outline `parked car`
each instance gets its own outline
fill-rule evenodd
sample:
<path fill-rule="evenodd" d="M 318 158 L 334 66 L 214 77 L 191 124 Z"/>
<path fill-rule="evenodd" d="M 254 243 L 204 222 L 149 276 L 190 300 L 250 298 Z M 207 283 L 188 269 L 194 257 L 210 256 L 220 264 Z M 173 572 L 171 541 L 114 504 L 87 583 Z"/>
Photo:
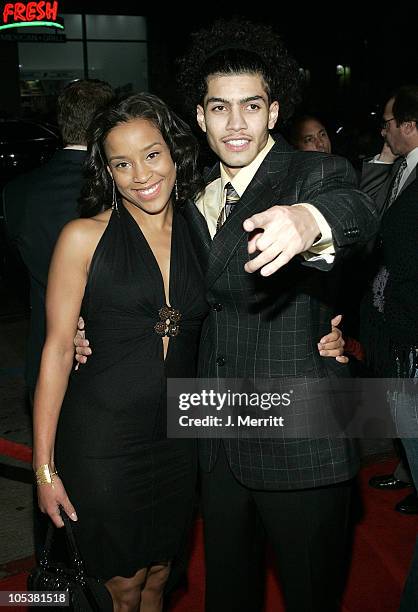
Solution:
<path fill-rule="evenodd" d="M 52 126 L 46 125 L 33 121 L 21 119 L 0 118 L 0 186 L 15 176 L 45 163 L 52 155 L 59 145 L 59 136 Z"/>
<path fill-rule="evenodd" d="M 2 188 L 8 181 L 46 162 L 60 145 L 60 138 L 58 132 L 54 127 L 30 120 L 0 117 L 0 281 L 6 289 L 13 288 L 14 293 L 20 294 L 23 299 L 27 304 L 28 287 L 27 274 L 16 248 L 8 241 L 4 220 Z"/>

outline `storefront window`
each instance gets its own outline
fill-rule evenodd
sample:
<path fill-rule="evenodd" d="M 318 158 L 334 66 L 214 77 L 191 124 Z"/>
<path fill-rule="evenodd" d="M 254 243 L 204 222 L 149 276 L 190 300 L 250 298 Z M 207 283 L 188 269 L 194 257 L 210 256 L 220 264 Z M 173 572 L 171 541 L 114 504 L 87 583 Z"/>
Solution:
<path fill-rule="evenodd" d="M 19 44 L 20 93 L 21 97 L 21 110 L 25 116 L 38 115 L 48 120 L 53 120 L 57 95 L 67 83 L 76 79 L 83 78 L 84 71 L 83 64 L 83 49 L 82 42 L 50 43 L 36 43 L 24 42 Z"/>
<path fill-rule="evenodd" d="M 108 81 L 119 93 L 124 94 L 147 90 L 148 86 L 147 44 L 146 21 L 144 17 L 131 16 L 85 15 L 86 39 L 83 40 L 82 14 L 61 14 L 65 27 L 62 42 L 52 42 L 39 40 L 39 42 L 18 42 L 22 110 L 28 114 L 32 112 L 50 115 L 54 107 L 57 94 L 69 82 L 86 76 Z M 26 28 L 31 31 L 51 36 L 50 28 Z"/>
<path fill-rule="evenodd" d="M 81 42 L 68 42 L 64 43 L 37 43 L 25 42 L 19 43 L 19 60 L 21 75 L 24 79 L 27 73 L 37 72 L 46 77 L 52 72 L 68 72 L 68 78 L 80 78 L 83 74 L 83 50 Z"/>
<path fill-rule="evenodd" d="M 87 48 L 90 78 L 97 78 L 108 81 L 119 93 L 128 94 L 146 90 L 148 85 L 147 80 L 147 47 L 145 43 L 125 42 L 106 43 L 104 42 L 89 42 Z"/>
<path fill-rule="evenodd" d="M 146 40 L 146 23 L 143 17 L 116 15 L 86 15 L 86 32 L 88 40 L 96 39 L 117 40 Z"/>
<path fill-rule="evenodd" d="M 64 20 L 65 32 L 67 39 L 75 38 L 78 39 L 82 39 L 82 19 L 81 15 L 77 14 L 66 14 L 62 16 Z"/>

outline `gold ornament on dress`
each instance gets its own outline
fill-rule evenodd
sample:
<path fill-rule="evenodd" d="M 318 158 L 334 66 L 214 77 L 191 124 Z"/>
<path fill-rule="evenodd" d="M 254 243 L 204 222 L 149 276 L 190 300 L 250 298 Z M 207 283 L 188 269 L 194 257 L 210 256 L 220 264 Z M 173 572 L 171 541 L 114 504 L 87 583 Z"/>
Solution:
<path fill-rule="evenodd" d="M 180 330 L 179 323 L 182 315 L 178 310 L 166 305 L 159 310 L 159 314 L 160 320 L 155 324 L 154 329 L 157 334 L 163 337 L 166 336 L 173 337 L 177 336 Z"/>

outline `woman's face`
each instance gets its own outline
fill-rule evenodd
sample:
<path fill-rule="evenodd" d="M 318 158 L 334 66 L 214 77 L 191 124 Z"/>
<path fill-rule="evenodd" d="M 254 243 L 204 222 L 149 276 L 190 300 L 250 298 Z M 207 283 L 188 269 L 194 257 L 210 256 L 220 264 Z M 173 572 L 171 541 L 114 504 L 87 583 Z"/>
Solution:
<path fill-rule="evenodd" d="M 115 126 L 108 134 L 104 142 L 104 146 L 109 168 L 124 204 L 128 206 L 132 205 L 148 214 L 154 215 L 163 212 L 170 203 L 176 177 L 176 169 L 168 147 L 158 129 L 150 121 L 143 119 L 135 119 Z"/>

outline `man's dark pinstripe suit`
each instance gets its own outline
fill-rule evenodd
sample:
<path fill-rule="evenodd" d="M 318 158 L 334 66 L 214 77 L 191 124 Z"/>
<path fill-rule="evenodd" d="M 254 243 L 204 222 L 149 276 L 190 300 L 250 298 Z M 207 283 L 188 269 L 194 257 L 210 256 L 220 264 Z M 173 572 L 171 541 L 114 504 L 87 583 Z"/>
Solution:
<path fill-rule="evenodd" d="M 347 366 L 319 356 L 316 345 L 320 337 L 329 331 L 329 320 L 333 315 L 332 304 L 326 305 L 329 294 L 327 273 L 319 270 L 328 267 L 325 261 L 302 265 L 300 260 L 291 262 L 283 269 L 271 277 L 264 278 L 257 274 L 249 275 L 244 270 L 244 264 L 248 260 L 246 232 L 242 229 L 243 220 L 275 204 L 310 203 L 317 207 L 331 226 L 336 250 L 335 266 L 349 246 L 371 239 L 377 230 L 377 220 L 371 200 L 355 189 L 356 179 L 349 163 L 341 158 L 324 154 L 295 151 L 280 137 L 242 197 L 239 204 L 215 237 L 212 244 L 204 218 L 193 203 L 188 203 L 185 213 L 189 221 L 195 246 L 206 271 L 207 299 L 212 308 L 202 334 L 199 367 L 200 377 L 244 378 L 301 377 L 321 378 L 330 375 L 347 375 Z M 295 489 L 325 485 L 349 479 L 356 472 L 357 462 L 349 442 L 339 440 L 305 441 L 288 440 L 262 441 L 263 449 L 259 440 L 229 441 L 226 446 L 229 461 L 236 478 L 245 485 L 259 489 Z M 214 463 L 218 444 L 201 441 L 201 467 L 210 471 Z M 208 183 L 219 176 L 219 164 L 207 176 Z M 294 467 L 288 471 L 289 459 Z"/>
<path fill-rule="evenodd" d="M 235 209 L 212 241 L 204 218 L 193 201 L 186 204 L 184 213 L 189 222 L 195 247 L 206 275 L 207 297 L 211 309 L 202 333 L 199 363 L 199 377 L 245 378 L 305 377 L 316 378 L 347 374 L 346 366 L 320 356 L 317 350 L 317 342 L 329 329 L 329 320 L 333 314 L 330 296 L 332 273 L 326 269 L 334 268 L 354 244 L 368 242 L 377 231 L 377 217 L 371 200 L 355 188 L 356 178 L 351 165 L 343 158 L 317 153 L 295 151 L 279 136 Z M 340 439 L 302 440 L 288 439 L 232 439 L 223 441 L 228 463 L 236 479 L 247 488 L 259 491 L 291 491 L 320 487 L 346 481 L 355 475 L 358 468 L 358 459 L 350 441 Z M 298 257 L 269 278 L 246 273 L 243 266 L 248 259 L 247 244 L 248 236 L 241 226 L 245 219 L 276 204 L 288 205 L 305 201 L 316 206 L 331 226 L 336 255 L 333 267 L 325 262 L 303 263 Z M 200 440 L 200 463 L 204 473 L 213 470 L 219 455 L 220 441 Z M 219 163 L 206 176 L 208 184 L 219 176 Z"/>

